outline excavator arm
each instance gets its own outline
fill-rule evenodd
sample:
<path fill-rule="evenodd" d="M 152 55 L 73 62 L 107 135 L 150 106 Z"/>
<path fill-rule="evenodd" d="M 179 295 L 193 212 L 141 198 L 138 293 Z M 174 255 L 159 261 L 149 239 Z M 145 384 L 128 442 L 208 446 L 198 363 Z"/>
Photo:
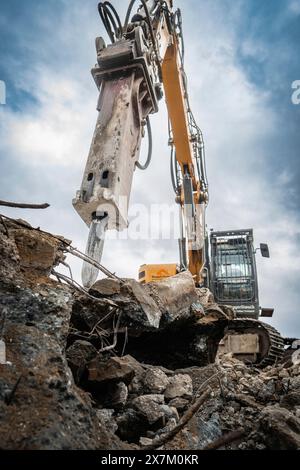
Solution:
<path fill-rule="evenodd" d="M 99 3 L 99 12 L 112 44 L 106 46 L 102 38 L 96 38 L 97 64 L 91 71 L 100 93 L 97 109 L 99 114 L 81 186 L 73 202 L 74 207 L 90 229 L 86 253 L 99 261 L 102 254 L 105 233 L 107 229 L 122 230 L 128 226 L 128 209 L 134 172 L 137 167 L 144 169 L 139 162 L 141 142 L 145 127 L 150 131 L 149 115 L 159 111 L 159 102 L 163 95 L 162 86 L 164 90 L 170 123 L 170 136 L 169 143 L 172 149 L 172 179 L 177 201 L 181 208 L 182 238 L 180 242 L 181 266 L 191 271 L 197 284 L 202 284 L 205 264 L 205 209 L 208 202 L 208 189 L 206 177 L 202 134 L 195 121 L 189 105 L 186 76 L 184 70 L 182 22 L 179 9 L 174 14 L 172 0 L 131 0 L 123 26 L 114 7 L 109 2 Z M 97 269 L 84 263 L 82 275 L 84 286 L 90 286 L 97 278 Z M 140 4 L 133 14 L 136 3 Z"/>
<path fill-rule="evenodd" d="M 174 147 L 174 153 L 177 169 L 177 180 L 175 184 L 175 189 L 177 194 L 176 201 L 180 204 L 182 211 L 182 230 L 185 235 L 180 241 L 181 265 L 187 267 L 194 277 L 197 284 L 202 284 L 205 264 L 205 239 L 206 235 L 205 220 L 205 212 L 208 201 L 208 187 L 206 179 L 204 151 L 204 146 L 201 132 L 196 124 L 190 108 L 187 89 L 187 80 L 184 70 L 183 53 L 180 49 L 179 40 L 183 41 L 180 10 L 172 17 L 173 28 L 170 34 L 168 46 L 162 63 L 163 81 L 167 106 L 171 127 L 171 134 L 170 145 Z M 189 252 L 186 257 L 186 247 Z"/>

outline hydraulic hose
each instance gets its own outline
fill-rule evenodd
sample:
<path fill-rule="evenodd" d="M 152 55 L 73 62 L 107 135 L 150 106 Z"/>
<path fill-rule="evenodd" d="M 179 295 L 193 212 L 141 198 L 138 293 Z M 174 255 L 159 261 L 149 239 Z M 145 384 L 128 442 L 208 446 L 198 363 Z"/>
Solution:
<path fill-rule="evenodd" d="M 148 154 L 147 159 L 144 165 L 140 164 L 140 162 L 136 162 L 136 166 L 141 170 L 146 170 L 149 166 L 151 162 L 152 158 L 153 143 L 152 136 L 152 132 L 150 120 L 148 115 L 146 119 L 148 138 Z"/>

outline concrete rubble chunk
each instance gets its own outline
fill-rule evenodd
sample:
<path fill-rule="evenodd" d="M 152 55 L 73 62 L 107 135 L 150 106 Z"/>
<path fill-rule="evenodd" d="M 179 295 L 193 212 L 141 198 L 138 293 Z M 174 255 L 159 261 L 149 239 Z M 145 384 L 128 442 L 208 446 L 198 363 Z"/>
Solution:
<path fill-rule="evenodd" d="M 138 397 L 132 401 L 132 405 L 134 409 L 135 409 L 145 417 L 150 425 L 151 425 L 164 418 L 165 416 L 165 411 L 162 406 L 164 403 L 164 395 L 153 394 L 151 395 L 145 395 Z"/>
<path fill-rule="evenodd" d="M 300 392 L 300 376 L 298 375 L 299 376 L 295 376 L 290 379 L 290 388 L 294 390 L 296 390 Z"/>
<path fill-rule="evenodd" d="M 169 379 L 167 376 L 164 372 L 157 368 L 150 368 L 145 372 L 143 380 L 144 387 L 146 392 L 150 392 L 156 394 L 160 394 L 164 392 L 169 384 Z"/>
<path fill-rule="evenodd" d="M 167 421 L 172 420 L 170 419 L 175 420 L 176 424 L 179 420 L 179 415 L 177 410 L 176 407 L 172 407 L 168 405 L 162 405 L 162 410 L 164 413 L 167 419 Z"/>
<path fill-rule="evenodd" d="M 21 262 L 21 269 L 28 270 L 31 274 L 35 271 L 39 274 L 49 275 L 53 266 L 57 265 L 59 261 L 63 261 L 62 253 L 59 249 L 59 242 L 54 238 L 44 235 L 36 235 L 36 231 L 24 230 L 16 230 L 14 236 Z"/>
<path fill-rule="evenodd" d="M 111 384 L 107 391 L 107 397 L 105 401 L 105 403 L 114 409 L 117 410 L 124 408 L 127 402 L 128 396 L 128 388 L 124 382 L 119 382 L 115 384 Z"/>
<path fill-rule="evenodd" d="M 216 303 L 212 293 L 209 289 L 205 288 L 199 288 L 201 289 L 196 289 L 199 302 L 203 306 L 205 314 L 199 318 L 199 324 L 205 324 L 216 321 L 221 320 L 235 319 L 235 314 L 232 308 L 224 305 L 220 306 Z"/>
<path fill-rule="evenodd" d="M 9 283 L 19 283 L 24 281 L 20 268 L 20 257 L 15 243 L 13 238 L 7 236 L 4 226 L 0 222 L 0 257 L 1 261 L 0 268 L 0 278 L 2 282 Z"/>
<path fill-rule="evenodd" d="M 6 364 L 6 347 L 5 340 L 4 342 L 1 338 L 0 340 L 0 365 L 2 365 Z"/>
<path fill-rule="evenodd" d="M 284 395 L 281 402 L 281 406 L 283 407 L 291 410 L 298 407 L 299 407 L 300 410 L 300 393 L 297 389 L 297 391 L 291 391 Z"/>
<path fill-rule="evenodd" d="M 284 408 L 276 407 L 266 407 L 262 413 L 261 418 L 261 425 L 266 432 L 267 430 L 267 440 L 270 446 L 278 449 L 279 450 L 295 450 L 300 449 L 300 419 Z"/>
<path fill-rule="evenodd" d="M 300 365 L 300 349 L 297 350 L 293 353 L 291 358 L 292 364 L 296 366 L 299 365 Z"/>
<path fill-rule="evenodd" d="M 140 394 L 144 390 L 144 386 L 143 379 L 145 374 L 145 370 L 139 362 L 135 360 L 132 356 L 127 356 L 129 357 L 133 367 L 135 371 L 135 374 L 132 380 L 128 386 L 129 392 L 132 394 Z"/>
<path fill-rule="evenodd" d="M 165 392 L 165 398 L 170 401 L 176 398 L 183 398 L 188 399 L 192 398 L 193 394 L 193 388 L 191 376 L 187 375 L 180 374 L 172 377 L 170 380 Z"/>
<path fill-rule="evenodd" d="M 186 410 L 190 405 L 190 401 L 186 399 L 182 398 L 175 398 L 169 402 L 169 406 L 175 408 L 180 412 L 182 412 Z"/>
<path fill-rule="evenodd" d="M 109 431 L 114 434 L 118 430 L 118 426 L 114 417 L 114 413 L 115 413 L 114 409 L 101 409 L 96 411 L 97 415 L 98 418 Z"/>
<path fill-rule="evenodd" d="M 191 318 L 192 314 L 191 309 L 192 304 L 197 303 L 198 297 L 193 278 L 190 272 L 183 272 L 173 277 L 165 279 L 158 283 L 151 283 L 145 286 L 150 294 L 159 306 L 160 310 L 164 313 L 164 321 L 167 323 L 171 323 L 175 321 L 184 319 Z"/>
<path fill-rule="evenodd" d="M 95 386 L 112 382 L 124 382 L 125 384 L 129 384 L 133 378 L 135 374 L 135 369 L 133 365 L 134 363 L 130 357 L 127 356 L 122 358 L 116 357 L 111 358 L 107 361 L 102 360 L 99 358 L 95 359 L 89 364 L 88 369 L 89 372 L 88 379 L 89 384 Z"/>
<path fill-rule="evenodd" d="M 93 295 L 98 295 L 106 297 L 112 296 L 118 294 L 120 294 L 121 290 L 121 283 L 119 280 L 115 279 L 108 278 L 104 278 L 96 282 L 89 290 L 89 292 Z"/>
<path fill-rule="evenodd" d="M 132 408 L 128 408 L 125 412 L 121 414 L 116 417 L 116 422 L 118 427 L 117 434 L 121 439 L 125 441 L 130 443 L 139 442 L 140 437 L 146 434 L 149 425 L 145 416 Z"/>
<path fill-rule="evenodd" d="M 206 308 L 210 305 L 215 303 L 213 295 L 209 289 L 207 288 L 198 288 L 196 290 L 198 298 L 203 307 Z"/>
<path fill-rule="evenodd" d="M 126 279 L 126 287 L 128 288 L 138 305 L 142 309 L 143 315 L 132 316 L 135 321 L 140 321 L 146 325 L 148 325 L 153 328 L 157 329 L 159 328 L 162 315 L 162 312 L 153 299 L 146 290 L 143 285 L 136 281 L 132 279 Z M 130 316 L 130 309 L 128 313 Z"/>
<path fill-rule="evenodd" d="M 31 280 L 49 276 L 53 268 L 65 260 L 64 248 L 71 242 L 60 236 L 54 236 L 37 230 L 33 230 L 30 225 L 21 220 L 19 222 L 23 225 L 19 225 L 17 220 L 16 222 L 7 220 L 6 223 L 9 231 L 10 239 L 14 242 L 18 255 L 18 259 L 20 270 L 26 278 Z"/>
<path fill-rule="evenodd" d="M 66 356 L 74 377 L 75 382 L 79 383 L 82 376 L 89 362 L 97 355 L 97 351 L 95 347 L 90 343 L 86 341 L 82 340 L 77 340 L 68 348 L 66 352 Z"/>

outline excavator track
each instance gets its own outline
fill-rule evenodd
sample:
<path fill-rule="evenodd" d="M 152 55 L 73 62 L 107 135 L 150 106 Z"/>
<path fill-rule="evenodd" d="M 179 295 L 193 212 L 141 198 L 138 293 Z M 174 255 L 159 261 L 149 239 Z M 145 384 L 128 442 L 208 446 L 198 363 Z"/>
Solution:
<path fill-rule="evenodd" d="M 226 334 L 233 333 L 239 333 L 243 334 L 250 333 L 258 334 L 260 341 L 260 352 L 258 360 L 255 365 L 260 368 L 264 368 L 268 366 L 276 364 L 283 357 L 284 351 L 284 340 L 275 328 L 258 320 L 248 318 L 244 319 L 240 318 L 230 321 Z"/>

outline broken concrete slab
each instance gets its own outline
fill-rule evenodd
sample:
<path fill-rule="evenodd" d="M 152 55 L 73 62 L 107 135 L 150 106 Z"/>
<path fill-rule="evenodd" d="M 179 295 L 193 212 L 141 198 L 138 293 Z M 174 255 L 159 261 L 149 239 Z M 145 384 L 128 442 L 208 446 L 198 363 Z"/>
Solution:
<path fill-rule="evenodd" d="M 212 347 L 214 343 L 204 342 L 204 348 L 199 348 L 200 343 L 196 341 L 201 332 L 197 336 L 197 331 L 194 327 L 204 316 L 205 326 L 212 321 L 204 315 L 203 307 L 199 302 L 192 276 L 185 272 L 164 281 L 158 285 L 151 284 L 143 285 L 134 280 L 122 280 L 121 285 L 117 282 L 120 293 L 111 295 L 110 299 L 115 305 L 121 315 L 120 331 L 124 332 L 134 340 L 140 338 L 145 347 L 144 335 L 158 333 L 161 337 L 165 331 L 172 344 L 162 338 L 151 341 L 163 342 L 166 348 L 171 350 L 167 353 L 174 356 L 181 354 L 171 351 L 173 343 L 175 351 L 182 348 L 176 345 L 180 340 L 177 330 L 186 326 L 186 338 L 182 338 L 182 343 L 186 344 L 182 357 L 182 367 L 188 358 L 197 363 L 202 363 L 202 355 L 205 362 L 208 357 L 214 357 L 216 352 Z M 95 300 L 76 294 L 72 315 L 72 323 L 76 329 L 90 332 L 98 323 L 111 334 L 113 334 L 113 323 L 105 307 L 106 299 L 100 296 L 101 300 L 99 305 Z M 132 341 L 128 341 L 126 352 L 133 355 Z M 217 332 L 221 337 L 225 327 L 225 322 Z M 226 319 L 225 315 L 222 311 L 219 316 Z M 212 349 L 208 354 L 208 348 Z M 109 280 L 106 284 L 111 285 Z M 147 360 L 139 357 L 142 361 Z"/>
<path fill-rule="evenodd" d="M 145 325 L 157 329 L 159 328 L 162 315 L 162 312 L 155 301 L 149 294 L 143 285 L 136 281 L 132 279 L 127 279 L 125 288 L 129 291 L 137 303 L 139 308 L 131 312 L 131 309 L 126 310 L 128 316 L 132 318 L 136 322 L 140 322 Z"/>
<path fill-rule="evenodd" d="M 145 286 L 151 296 L 155 301 L 164 315 L 164 322 L 168 324 L 178 320 L 184 320 L 192 317 L 191 306 L 193 303 L 197 302 L 198 298 L 196 289 L 193 277 L 190 272 L 186 271 L 170 278 L 167 278 L 158 283 L 150 283 Z"/>
<path fill-rule="evenodd" d="M 99 293 L 104 292 L 106 288 L 105 283 L 109 286 L 107 292 L 115 302 L 122 308 L 123 322 L 130 326 L 129 331 L 134 330 L 150 331 L 157 330 L 170 324 L 177 322 L 186 322 L 192 320 L 197 316 L 198 310 L 192 306 L 198 299 L 193 279 L 190 273 L 185 272 L 156 284 L 151 284 L 143 285 L 132 279 L 124 279 L 120 286 L 115 282 L 108 281 L 96 283 L 91 292 Z M 117 294 L 112 294 L 116 286 L 116 290 L 120 290 Z"/>
<path fill-rule="evenodd" d="M 193 394 L 193 388 L 191 376 L 187 375 L 180 374 L 174 376 L 169 380 L 169 384 L 166 389 L 165 396 L 166 400 L 172 400 L 176 398 L 181 398 L 188 399 L 192 398 Z"/>

